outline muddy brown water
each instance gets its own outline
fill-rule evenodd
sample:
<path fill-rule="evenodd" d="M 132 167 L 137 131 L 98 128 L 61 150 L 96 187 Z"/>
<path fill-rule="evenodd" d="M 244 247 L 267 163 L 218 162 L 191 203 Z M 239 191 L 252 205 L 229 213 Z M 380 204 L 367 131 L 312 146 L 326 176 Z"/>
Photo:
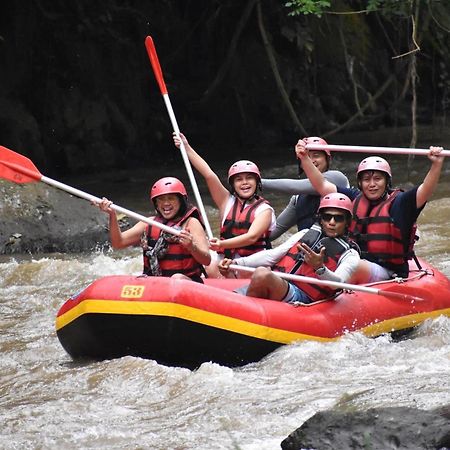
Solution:
<path fill-rule="evenodd" d="M 283 347 L 259 362 L 235 370 L 206 362 L 197 371 L 161 366 L 153 361 L 130 357 L 94 363 L 74 363 L 59 344 L 54 325 L 56 312 L 65 300 L 95 279 L 106 275 L 139 272 L 141 265 L 139 252 L 132 250 L 111 252 L 106 249 L 95 253 L 78 255 L 33 255 L 25 257 L 3 257 L 0 261 L 0 353 L 0 448 L 73 449 L 217 449 L 270 450 L 278 448 L 281 440 L 317 411 L 329 408 L 355 408 L 364 410 L 376 406 L 412 406 L 427 409 L 450 403 L 450 320 L 442 317 L 425 323 L 414 333 L 414 338 L 394 343 L 388 335 L 373 340 L 354 333 L 332 343 L 304 342 Z M 450 277 L 450 195 L 449 168 L 447 163 L 437 192 L 420 217 L 421 239 L 417 246 L 417 253 Z M 152 171 L 135 171 L 97 179 L 70 180 L 72 184 L 96 195 L 106 195 L 122 206 L 144 213 L 148 212 L 147 188 L 155 178 L 168 174 L 184 177 L 182 170 L 173 168 L 165 174 L 156 168 Z M 297 169 L 288 156 L 278 160 L 276 166 L 266 157 L 259 163 L 266 177 L 295 176 Z M 391 159 L 397 185 L 408 183 L 404 158 Z M 354 172 L 359 157 L 337 157 L 334 165 L 350 175 Z M 428 168 L 428 160 L 422 159 L 414 162 L 409 181 L 418 182 Z M 207 195 L 203 194 L 213 229 L 217 230 L 217 213 Z M 289 198 L 268 195 L 279 213 Z M 226 165 L 217 168 L 222 175 L 226 172 Z M 200 183 L 201 193 L 207 193 L 204 184 Z"/>

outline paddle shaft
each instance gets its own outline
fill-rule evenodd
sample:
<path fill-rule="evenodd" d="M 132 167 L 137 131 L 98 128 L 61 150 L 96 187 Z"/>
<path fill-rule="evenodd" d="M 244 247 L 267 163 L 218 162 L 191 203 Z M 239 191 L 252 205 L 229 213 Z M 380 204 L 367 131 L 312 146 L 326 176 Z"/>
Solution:
<path fill-rule="evenodd" d="M 169 97 L 167 88 L 165 84 L 161 67 L 153 41 L 151 37 L 147 36 L 145 43 L 149 58 L 165 104 L 174 131 L 179 137 L 180 131 Z M 207 236 L 211 239 L 213 235 L 200 194 L 196 180 L 184 145 L 181 139 L 180 149 L 183 161 L 185 165 L 194 195 L 201 215 L 202 216 Z"/>
<path fill-rule="evenodd" d="M 306 147 L 309 150 L 325 150 L 345 152 L 364 153 L 394 154 L 415 155 L 429 155 L 429 149 L 418 149 L 386 147 L 362 146 L 335 145 L 307 144 Z M 444 150 L 439 154 L 442 156 L 450 156 L 450 150 Z"/>
<path fill-rule="evenodd" d="M 405 294 L 377 289 L 369 287 L 339 282 L 318 279 L 304 276 L 285 273 L 276 271 L 271 271 L 273 273 L 281 278 L 292 281 L 298 281 L 311 284 L 333 287 L 337 289 L 342 289 L 362 292 L 405 300 L 421 300 L 420 298 Z M 229 268 L 233 270 L 248 272 L 254 272 L 256 269 L 252 267 L 242 266 L 234 264 L 230 264 Z"/>
<path fill-rule="evenodd" d="M 110 208 L 116 211 L 125 215 L 159 228 L 171 234 L 178 236 L 180 235 L 180 230 L 179 230 L 148 218 L 142 215 L 112 203 L 110 206 Z M 97 203 L 99 203 L 103 200 L 99 198 L 75 188 L 67 185 L 58 181 L 52 179 L 42 175 L 41 181 L 79 197 Z"/>

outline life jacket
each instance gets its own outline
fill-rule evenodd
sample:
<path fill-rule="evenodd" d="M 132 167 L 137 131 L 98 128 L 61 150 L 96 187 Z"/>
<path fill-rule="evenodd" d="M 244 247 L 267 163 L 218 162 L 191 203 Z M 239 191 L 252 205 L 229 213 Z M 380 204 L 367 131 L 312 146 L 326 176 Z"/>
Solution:
<path fill-rule="evenodd" d="M 304 258 L 303 253 L 297 248 L 300 242 L 304 243 L 317 252 L 324 246 L 326 250 L 325 255 L 324 264 L 329 270 L 333 271 L 337 268 L 340 257 L 347 251 L 352 248 L 356 248 L 356 245 L 350 242 L 347 237 L 332 238 L 324 236 L 322 232 L 319 224 L 315 223 L 304 235 L 272 269 L 282 272 L 315 278 L 318 278 L 313 268 L 304 262 Z M 336 290 L 332 287 L 316 285 L 299 281 L 289 281 L 298 287 L 304 292 L 314 301 L 316 301 L 333 296 Z"/>
<path fill-rule="evenodd" d="M 410 236 L 403 236 L 399 227 L 396 226 L 393 219 L 390 214 L 390 209 L 394 200 L 402 190 L 395 190 L 388 194 L 386 199 L 377 205 L 372 207 L 369 200 L 364 195 L 360 194 L 353 202 L 353 219 L 350 228 L 350 237 L 356 241 L 361 249 L 361 257 L 378 264 L 386 268 L 395 272 L 397 276 L 407 277 L 409 272 L 408 267 L 408 259 L 412 259 L 416 232 L 416 224 L 414 224 Z"/>
<path fill-rule="evenodd" d="M 184 274 L 195 281 L 202 282 L 201 275 L 205 273 L 204 267 L 196 261 L 189 251 L 175 240 L 168 239 L 168 248 L 166 253 L 162 258 L 158 258 L 158 262 L 161 270 L 162 276 L 169 277 L 176 273 Z M 173 227 L 177 226 L 180 227 L 191 217 L 195 217 L 202 223 L 198 209 L 195 207 L 190 207 L 184 216 L 176 221 L 167 221 L 157 215 L 153 220 Z M 162 230 L 155 226 L 148 224 L 144 233 L 144 238 L 147 242 L 148 247 L 153 248 L 161 234 Z M 144 265 L 144 275 L 154 276 L 151 271 L 149 258 L 146 254 L 146 249 L 143 253 Z"/>
<path fill-rule="evenodd" d="M 299 231 L 304 229 L 308 229 L 312 226 L 316 219 L 317 210 L 318 210 L 320 202 L 320 196 L 316 195 L 308 194 L 300 194 L 296 195 L 295 206 L 297 227 Z"/>
<path fill-rule="evenodd" d="M 235 197 L 234 202 L 224 221 L 220 231 L 220 239 L 227 239 L 247 233 L 251 226 L 255 218 L 255 213 L 258 206 L 264 203 L 269 204 L 269 202 L 262 197 L 258 197 L 256 201 L 246 209 L 244 208 L 245 204 L 243 204 Z M 271 248 L 271 244 L 269 238 L 270 233 L 267 229 L 258 239 L 255 243 L 247 246 L 234 249 L 226 249 L 219 252 L 224 254 L 228 258 L 248 256 L 254 253 Z M 238 207 L 242 204 L 240 211 Z"/>

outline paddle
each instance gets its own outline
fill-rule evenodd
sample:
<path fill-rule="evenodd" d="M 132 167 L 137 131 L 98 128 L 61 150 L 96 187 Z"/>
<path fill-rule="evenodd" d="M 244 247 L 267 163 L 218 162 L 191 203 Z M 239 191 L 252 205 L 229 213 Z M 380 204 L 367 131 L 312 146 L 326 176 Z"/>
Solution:
<path fill-rule="evenodd" d="M 360 153 L 372 153 L 395 154 L 420 155 L 428 155 L 430 149 L 419 149 L 387 147 L 361 146 L 337 145 L 306 144 L 306 148 L 309 150 L 323 150 L 327 149 L 331 151 L 351 152 Z M 450 156 L 450 150 L 444 150 L 439 154 L 442 156 Z"/>
<path fill-rule="evenodd" d="M 179 136 L 180 132 L 172 106 L 170 100 L 163 76 L 162 70 L 160 65 L 155 46 L 151 37 L 147 36 L 145 40 L 145 44 L 150 61 L 168 112 L 174 132 Z M 213 236 L 212 231 L 204 207 L 198 188 L 192 168 L 183 142 L 181 140 L 180 150 L 191 184 L 198 207 L 204 222 L 206 232 L 210 240 Z"/>
<path fill-rule="evenodd" d="M 16 183 L 27 183 L 41 181 L 62 190 L 81 198 L 98 203 L 102 201 L 102 199 L 42 175 L 30 159 L 0 145 L 0 177 Z M 173 228 L 129 210 L 113 204 L 111 204 L 111 208 L 116 211 L 124 214 L 128 216 L 155 226 L 171 234 L 179 236 L 181 231 Z"/>
<path fill-rule="evenodd" d="M 410 301 L 423 301 L 424 299 L 415 296 L 373 288 L 365 286 L 351 284 L 318 279 L 304 276 L 284 273 L 276 271 L 273 271 L 274 274 L 287 280 L 298 281 L 311 284 L 327 286 L 342 289 L 363 292 L 398 299 Z M 248 272 L 254 272 L 256 269 L 252 267 L 242 266 L 234 264 L 230 264 L 229 268 L 233 270 Z"/>

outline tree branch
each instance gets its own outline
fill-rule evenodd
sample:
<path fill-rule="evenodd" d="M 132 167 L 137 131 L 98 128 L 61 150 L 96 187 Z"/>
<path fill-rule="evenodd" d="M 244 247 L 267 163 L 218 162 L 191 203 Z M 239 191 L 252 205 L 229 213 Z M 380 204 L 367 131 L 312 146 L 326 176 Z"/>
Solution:
<path fill-rule="evenodd" d="M 206 90 L 201 98 L 200 103 L 206 103 L 215 91 L 222 81 L 226 74 L 233 59 L 236 48 L 241 34 L 253 8 L 255 4 L 258 0 L 249 0 L 247 3 L 245 8 L 236 27 L 228 49 L 226 57 L 215 78 L 211 84 Z"/>
<path fill-rule="evenodd" d="M 283 101 L 288 110 L 290 116 L 294 123 L 296 129 L 306 137 L 308 133 L 306 131 L 297 115 L 286 90 L 279 71 L 274 54 L 273 49 L 268 38 L 264 25 L 260 3 L 258 0 L 257 7 L 257 11 L 258 23 L 264 46 L 265 47 L 269 62 L 271 68 L 279 91 Z"/>

